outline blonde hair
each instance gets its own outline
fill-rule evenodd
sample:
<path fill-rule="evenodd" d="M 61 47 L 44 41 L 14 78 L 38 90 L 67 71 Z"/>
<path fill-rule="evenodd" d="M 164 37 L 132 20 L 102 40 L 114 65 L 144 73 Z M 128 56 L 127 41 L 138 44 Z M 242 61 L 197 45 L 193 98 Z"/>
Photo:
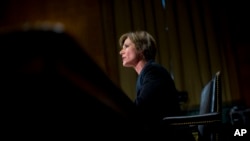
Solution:
<path fill-rule="evenodd" d="M 152 35 L 145 31 L 136 31 L 134 32 L 128 32 L 122 35 L 121 36 L 119 39 L 119 43 L 120 47 L 122 47 L 124 43 L 124 42 L 128 37 L 135 45 L 137 50 L 142 52 L 144 56 L 144 57 L 147 61 L 152 59 L 155 60 L 157 48 L 156 50 L 156 42 Z"/>

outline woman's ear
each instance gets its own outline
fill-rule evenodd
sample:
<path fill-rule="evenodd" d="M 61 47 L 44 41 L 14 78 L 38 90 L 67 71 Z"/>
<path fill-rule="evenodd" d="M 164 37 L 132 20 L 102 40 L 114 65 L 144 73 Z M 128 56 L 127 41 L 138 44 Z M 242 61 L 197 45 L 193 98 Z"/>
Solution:
<path fill-rule="evenodd" d="M 145 59 L 143 52 L 144 51 L 139 50 L 141 51 L 138 51 L 138 57 L 141 59 Z"/>

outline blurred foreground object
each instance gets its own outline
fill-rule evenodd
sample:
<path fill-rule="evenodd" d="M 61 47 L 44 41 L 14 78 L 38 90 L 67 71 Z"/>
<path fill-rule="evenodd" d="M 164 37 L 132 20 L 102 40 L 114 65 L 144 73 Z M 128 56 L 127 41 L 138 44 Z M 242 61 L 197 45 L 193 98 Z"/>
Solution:
<path fill-rule="evenodd" d="M 56 30 L 48 28 L 34 28 L 36 29 L 24 28 L 26 29 L 4 32 L 0 33 L 1 79 L 1 98 L 3 106 L 3 111 L 4 125 L 3 123 L 4 134 L 10 138 L 26 139 L 30 138 L 35 139 L 71 139 L 75 138 L 82 139 L 89 139 L 93 140 L 98 138 L 113 140 L 117 140 L 134 137 L 136 128 L 133 126 L 135 119 L 133 109 L 133 104 L 127 96 L 117 87 L 112 82 L 105 74 L 84 51 L 82 47 L 68 34 L 64 32 L 61 28 Z"/>

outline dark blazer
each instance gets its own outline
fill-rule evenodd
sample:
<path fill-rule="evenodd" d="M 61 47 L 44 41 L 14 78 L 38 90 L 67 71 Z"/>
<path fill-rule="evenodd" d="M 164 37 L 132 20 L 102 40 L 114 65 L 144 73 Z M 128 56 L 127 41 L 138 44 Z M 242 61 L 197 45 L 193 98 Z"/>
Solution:
<path fill-rule="evenodd" d="M 177 92 L 174 82 L 170 74 L 164 67 L 152 60 L 150 60 L 145 66 L 142 70 L 137 79 L 136 89 L 137 95 L 135 101 L 135 103 L 137 107 L 138 112 L 143 118 L 145 123 L 149 123 L 150 127 L 155 125 L 162 120 L 163 117 L 167 116 L 171 116 L 179 114 L 180 111 L 178 99 Z"/>

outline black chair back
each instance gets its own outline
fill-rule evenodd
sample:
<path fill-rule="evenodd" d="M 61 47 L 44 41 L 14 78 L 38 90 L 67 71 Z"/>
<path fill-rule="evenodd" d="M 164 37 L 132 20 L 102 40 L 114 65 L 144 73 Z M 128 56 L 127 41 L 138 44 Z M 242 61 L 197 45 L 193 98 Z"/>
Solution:
<path fill-rule="evenodd" d="M 221 93 L 221 76 L 220 72 L 217 72 L 213 78 L 208 82 L 202 90 L 201 94 L 200 103 L 200 114 L 203 114 L 216 112 L 221 113 L 222 108 L 221 103 L 222 94 Z M 211 126 L 205 125 L 199 125 L 198 128 L 201 135 L 202 140 L 205 140 L 206 137 L 209 141 L 211 140 L 215 140 L 216 136 L 215 135 L 211 130 Z"/>
<path fill-rule="evenodd" d="M 200 104 L 200 114 L 202 114 L 214 112 L 221 112 L 221 105 L 220 101 L 221 97 L 220 83 L 220 72 L 217 72 L 215 76 L 206 84 L 201 93 Z"/>

